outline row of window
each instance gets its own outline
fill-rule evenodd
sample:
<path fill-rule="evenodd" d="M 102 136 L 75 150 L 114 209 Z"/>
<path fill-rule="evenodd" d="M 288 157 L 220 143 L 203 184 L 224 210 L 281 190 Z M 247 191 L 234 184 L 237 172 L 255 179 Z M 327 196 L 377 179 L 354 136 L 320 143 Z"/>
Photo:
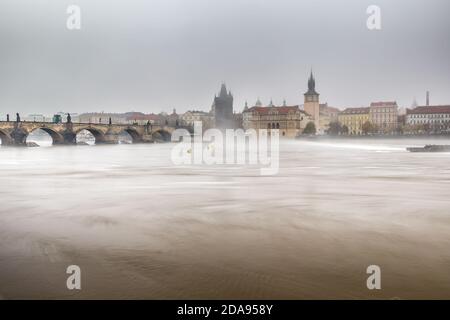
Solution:
<path fill-rule="evenodd" d="M 268 123 L 268 129 L 279 129 L 280 127 L 279 123 Z"/>
<path fill-rule="evenodd" d="M 278 122 L 271 122 L 267 123 L 267 125 L 264 123 L 260 123 L 260 125 L 257 124 L 259 123 L 254 121 L 250 121 L 245 123 L 244 127 L 251 127 L 252 125 L 257 128 L 261 128 L 274 129 L 294 129 L 299 127 L 299 123 L 294 121 L 285 122 L 280 125 L 280 123 Z"/>
<path fill-rule="evenodd" d="M 395 119 L 397 119 L 397 117 L 395 116 L 380 116 L 382 115 L 378 116 L 376 115 L 373 117 L 371 118 L 377 120 L 382 120 L 386 119 L 387 120 L 391 120 L 391 121 Z"/>
<path fill-rule="evenodd" d="M 280 120 L 303 120 L 303 116 L 300 117 L 300 118 L 297 116 L 280 116 L 276 118 Z M 266 116 L 262 116 L 258 117 L 254 117 L 250 119 L 255 120 L 257 119 L 260 120 L 266 120 L 268 121 L 273 120 L 274 117 Z"/>
<path fill-rule="evenodd" d="M 397 110 L 394 108 L 388 108 L 384 109 L 373 109 L 369 111 L 372 113 L 393 113 L 397 114 Z"/>
<path fill-rule="evenodd" d="M 393 124 L 397 123 L 397 119 L 374 119 L 374 121 L 372 121 L 376 124 L 387 123 Z"/>
<path fill-rule="evenodd" d="M 450 118 L 450 114 L 411 114 L 407 116 L 413 118 L 442 118 L 447 117 L 445 118 Z"/>
<path fill-rule="evenodd" d="M 430 120 L 414 120 L 408 121 L 408 123 L 415 124 L 435 123 L 442 123 L 449 124 L 450 122 L 450 120 L 432 119 Z"/>
<path fill-rule="evenodd" d="M 350 117 L 343 117 L 341 118 L 345 121 L 347 119 L 355 119 L 364 120 L 368 120 L 368 117 L 366 116 L 361 116 L 357 117 L 354 116 Z"/>

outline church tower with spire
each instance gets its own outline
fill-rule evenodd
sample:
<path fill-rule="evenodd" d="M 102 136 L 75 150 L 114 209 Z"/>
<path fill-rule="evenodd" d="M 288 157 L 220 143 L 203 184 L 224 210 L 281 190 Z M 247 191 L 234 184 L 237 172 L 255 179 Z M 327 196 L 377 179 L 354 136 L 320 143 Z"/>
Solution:
<path fill-rule="evenodd" d="M 318 130 L 319 132 L 320 121 L 319 123 L 320 112 L 319 97 L 319 93 L 316 92 L 315 87 L 315 78 L 314 78 L 312 70 L 311 71 L 310 76 L 308 82 L 308 90 L 304 95 L 304 111 L 309 114 L 312 118 L 315 124 L 317 132 Z"/>
<path fill-rule="evenodd" d="M 212 111 L 214 119 L 214 126 L 219 129 L 234 128 L 233 111 L 233 97 L 230 90 L 228 93 L 225 83 L 223 83 L 218 97 L 216 94 L 212 107 Z"/>

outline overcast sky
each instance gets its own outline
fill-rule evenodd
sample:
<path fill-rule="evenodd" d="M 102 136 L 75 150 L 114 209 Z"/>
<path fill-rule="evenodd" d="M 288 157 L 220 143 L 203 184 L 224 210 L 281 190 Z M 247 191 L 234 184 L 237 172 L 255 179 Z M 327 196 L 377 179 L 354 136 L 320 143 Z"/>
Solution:
<path fill-rule="evenodd" d="M 272 97 L 276 105 L 286 99 L 288 104 L 302 104 L 309 70 L 313 68 L 321 101 L 340 108 L 367 105 L 372 101 L 395 100 L 402 106 L 409 107 L 415 96 L 420 104 L 425 104 L 425 90 L 430 90 L 432 104 L 450 104 L 450 0 L 313 0 L 120 0 L 0 0 L 0 117 L 7 113 L 37 113 L 102 111 L 109 112 L 135 111 L 152 112 L 195 109 L 209 110 L 215 93 L 219 91 L 221 82 L 225 81 L 235 98 L 234 110 L 241 111 L 246 100 L 252 106 L 258 97 L 267 105 Z M 366 28 L 367 8 L 371 3 L 381 7 L 382 30 L 372 32 Z M 67 8 L 71 3 L 81 7 L 81 30 L 66 29 Z"/>

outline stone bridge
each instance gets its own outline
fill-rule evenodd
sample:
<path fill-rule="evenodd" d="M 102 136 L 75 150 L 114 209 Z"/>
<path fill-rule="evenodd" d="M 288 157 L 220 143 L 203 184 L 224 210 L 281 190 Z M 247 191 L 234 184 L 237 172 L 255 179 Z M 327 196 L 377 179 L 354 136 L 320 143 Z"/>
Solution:
<path fill-rule="evenodd" d="M 170 141 L 171 135 L 175 128 L 167 126 L 163 126 L 148 124 L 144 125 L 132 124 L 102 124 L 74 123 L 70 122 L 64 123 L 12 121 L 0 121 L 0 138 L 2 141 L 2 145 L 26 145 L 26 140 L 28 135 L 35 130 L 40 129 L 46 132 L 52 137 L 54 145 L 65 145 L 76 144 L 76 135 L 83 130 L 89 131 L 95 138 L 97 144 L 114 144 L 118 143 L 120 134 L 126 132 L 131 136 L 133 143 L 149 143 L 157 141 Z"/>

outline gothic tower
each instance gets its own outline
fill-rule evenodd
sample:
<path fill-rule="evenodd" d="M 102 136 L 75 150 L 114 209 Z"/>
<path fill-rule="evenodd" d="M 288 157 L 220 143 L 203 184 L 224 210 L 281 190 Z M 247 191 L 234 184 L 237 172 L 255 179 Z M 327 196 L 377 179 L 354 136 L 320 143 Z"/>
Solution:
<path fill-rule="evenodd" d="M 215 96 L 214 101 L 212 107 L 212 112 L 214 117 L 215 127 L 222 129 L 230 128 L 234 128 L 233 113 L 233 97 L 231 92 L 227 92 L 226 85 L 222 84 L 219 96 Z"/>
<path fill-rule="evenodd" d="M 320 124 L 319 121 L 320 114 L 319 95 L 315 90 L 315 80 L 311 69 L 310 79 L 309 77 L 308 84 L 308 90 L 304 95 L 304 110 L 312 117 L 316 127 L 316 129 L 318 132 Z"/>

